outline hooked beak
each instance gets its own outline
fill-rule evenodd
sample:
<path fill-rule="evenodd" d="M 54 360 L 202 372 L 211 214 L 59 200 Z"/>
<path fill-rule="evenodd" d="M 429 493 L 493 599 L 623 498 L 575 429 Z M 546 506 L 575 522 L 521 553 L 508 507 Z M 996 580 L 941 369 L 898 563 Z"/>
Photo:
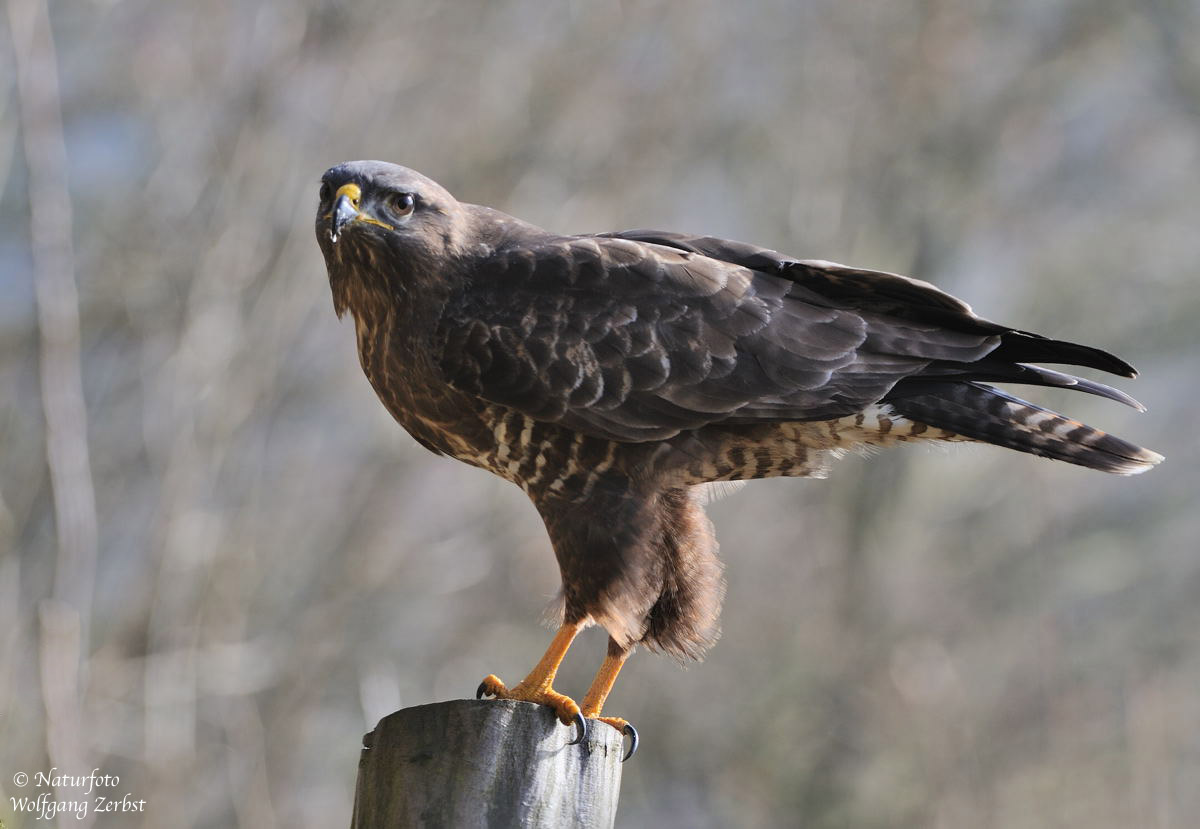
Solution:
<path fill-rule="evenodd" d="M 337 192 L 331 217 L 330 240 L 336 244 L 344 226 L 359 216 L 358 206 L 361 196 L 361 189 L 356 184 L 345 184 Z"/>

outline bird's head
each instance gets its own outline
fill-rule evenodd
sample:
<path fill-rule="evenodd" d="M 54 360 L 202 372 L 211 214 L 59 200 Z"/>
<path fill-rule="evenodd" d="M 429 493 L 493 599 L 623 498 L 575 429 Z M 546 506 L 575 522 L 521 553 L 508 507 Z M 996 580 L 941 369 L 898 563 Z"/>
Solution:
<path fill-rule="evenodd" d="M 438 266 L 453 255 L 465 230 L 466 216 L 458 201 L 436 182 L 406 167 L 379 161 L 353 161 L 330 168 L 321 179 L 315 231 L 327 265 L 337 313 L 341 315 L 359 292 L 392 294 L 397 290 L 406 291 L 424 278 L 437 276 Z"/>

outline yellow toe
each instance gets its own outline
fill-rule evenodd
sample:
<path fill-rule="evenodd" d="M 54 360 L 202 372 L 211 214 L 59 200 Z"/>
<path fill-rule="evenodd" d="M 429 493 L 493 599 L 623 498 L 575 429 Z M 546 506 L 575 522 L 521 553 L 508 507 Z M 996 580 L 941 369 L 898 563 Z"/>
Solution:
<path fill-rule="evenodd" d="M 580 715 L 580 708 L 574 700 L 548 686 L 526 686 L 522 683 L 510 689 L 495 675 L 490 675 L 481 682 L 477 696 L 489 695 L 499 699 L 510 699 L 530 702 L 550 707 L 561 722 L 568 725 L 574 723 Z"/>
<path fill-rule="evenodd" d="M 622 718 L 607 716 L 594 716 L 588 718 L 608 724 L 622 733 L 627 733 L 627 729 L 630 724 Z"/>

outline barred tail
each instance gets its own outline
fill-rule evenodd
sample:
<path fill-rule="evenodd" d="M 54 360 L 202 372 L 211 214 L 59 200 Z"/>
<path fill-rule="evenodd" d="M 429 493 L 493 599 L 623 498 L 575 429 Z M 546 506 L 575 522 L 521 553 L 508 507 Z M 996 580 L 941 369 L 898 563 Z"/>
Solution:
<path fill-rule="evenodd" d="M 965 437 L 1118 475 L 1133 475 L 1145 472 L 1163 460 L 1163 456 L 982 383 L 926 380 L 898 395 L 890 395 L 887 401 L 897 413 L 909 419 L 954 432 Z"/>

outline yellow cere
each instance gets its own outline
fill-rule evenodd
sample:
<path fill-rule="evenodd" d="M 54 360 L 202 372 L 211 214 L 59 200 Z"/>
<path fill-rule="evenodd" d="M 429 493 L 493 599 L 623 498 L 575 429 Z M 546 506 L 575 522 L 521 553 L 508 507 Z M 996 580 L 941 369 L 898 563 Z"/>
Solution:
<path fill-rule="evenodd" d="M 358 209 L 361 198 L 361 188 L 356 184 L 352 183 L 348 183 L 343 185 L 337 190 L 333 201 L 336 203 L 339 198 L 344 195 L 349 198 L 353 206 Z"/>

